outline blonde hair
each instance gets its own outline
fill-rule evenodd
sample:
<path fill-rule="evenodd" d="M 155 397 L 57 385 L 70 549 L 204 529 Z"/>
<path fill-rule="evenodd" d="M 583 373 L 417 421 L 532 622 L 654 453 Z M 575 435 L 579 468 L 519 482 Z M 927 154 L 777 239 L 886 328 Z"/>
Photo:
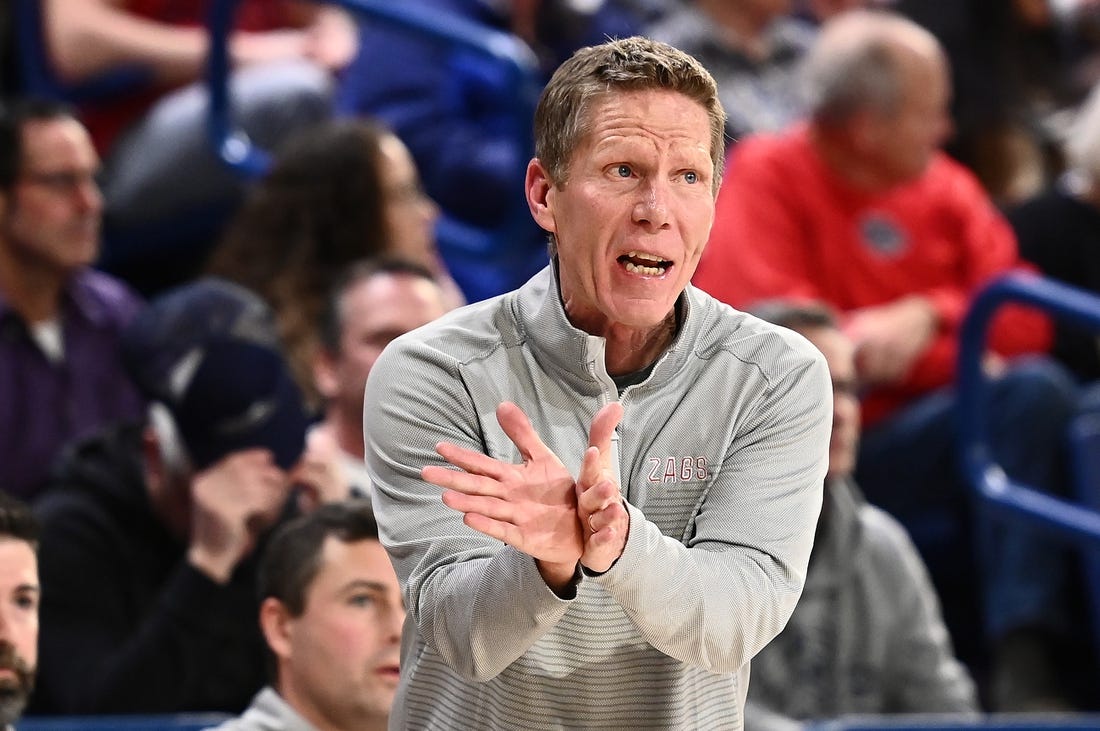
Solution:
<path fill-rule="evenodd" d="M 581 49 L 558 68 L 543 91 L 536 109 L 534 123 L 535 153 L 555 185 L 560 187 L 567 182 L 571 157 L 588 131 L 588 111 L 593 100 L 614 92 L 660 89 L 678 92 L 699 103 L 706 109 L 711 124 L 711 156 L 713 167 L 713 191 L 718 192 L 724 165 L 726 115 L 718 98 L 716 81 L 696 59 L 670 45 L 641 37 L 631 37 Z"/>

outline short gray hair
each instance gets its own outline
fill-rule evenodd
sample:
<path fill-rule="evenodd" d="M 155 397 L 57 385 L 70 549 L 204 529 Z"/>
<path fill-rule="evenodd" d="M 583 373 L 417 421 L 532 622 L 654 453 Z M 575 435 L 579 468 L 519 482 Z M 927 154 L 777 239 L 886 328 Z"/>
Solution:
<path fill-rule="evenodd" d="M 829 125 L 841 124 L 857 112 L 869 109 L 889 114 L 896 110 L 902 99 L 903 91 L 899 53 L 902 48 L 915 48 L 925 52 L 942 54 L 939 43 L 929 32 L 910 20 L 884 11 L 856 10 L 843 13 L 827 23 L 805 61 L 803 68 L 810 112 L 816 121 Z"/>
<path fill-rule="evenodd" d="M 1069 165 L 1074 171 L 1087 176 L 1094 182 L 1100 182 L 1100 84 L 1097 84 L 1077 113 L 1069 130 L 1065 148 L 1065 152 Z"/>

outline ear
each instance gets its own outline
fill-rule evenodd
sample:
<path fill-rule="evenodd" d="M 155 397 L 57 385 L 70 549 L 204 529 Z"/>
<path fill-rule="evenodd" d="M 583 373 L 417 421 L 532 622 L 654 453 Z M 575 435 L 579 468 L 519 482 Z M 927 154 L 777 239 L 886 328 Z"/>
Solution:
<path fill-rule="evenodd" d="M 312 366 L 314 384 L 322 398 L 327 400 L 335 397 L 339 390 L 339 381 L 335 359 L 324 347 L 319 347 L 314 356 Z"/>
<path fill-rule="evenodd" d="M 539 226 L 548 232 L 556 233 L 556 225 L 553 208 L 554 186 L 546 170 L 537 158 L 533 158 L 528 165 L 525 183 L 525 190 L 529 208 L 534 219 Z"/>
<path fill-rule="evenodd" d="M 261 605 L 259 618 L 261 629 L 264 635 L 266 643 L 279 661 L 287 660 L 291 654 L 291 641 L 293 632 L 292 618 L 284 604 L 279 600 L 273 597 L 267 597 Z"/>

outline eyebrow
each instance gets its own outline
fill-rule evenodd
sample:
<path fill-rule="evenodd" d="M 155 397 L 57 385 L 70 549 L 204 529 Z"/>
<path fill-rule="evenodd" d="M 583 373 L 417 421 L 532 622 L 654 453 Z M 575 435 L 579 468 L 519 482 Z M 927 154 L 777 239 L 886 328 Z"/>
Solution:
<path fill-rule="evenodd" d="M 383 583 L 375 581 L 360 579 L 356 579 L 347 583 L 341 587 L 342 591 L 348 591 L 354 589 L 367 589 L 383 593 L 386 591 L 386 587 Z"/>

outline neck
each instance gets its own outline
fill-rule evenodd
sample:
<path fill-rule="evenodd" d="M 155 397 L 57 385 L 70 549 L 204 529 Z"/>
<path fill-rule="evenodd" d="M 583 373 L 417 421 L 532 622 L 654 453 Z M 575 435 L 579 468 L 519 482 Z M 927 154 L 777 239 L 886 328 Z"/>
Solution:
<path fill-rule="evenodd" d="M 661 324 L 648 330 L 628 329 L 613 325 L 601 334 L 605 339 L 605 366 L 610 375 L 619 376 L 638 371 L 654 362 L 671 343 L 676 333 L 676 315 L 673 311 Z"/>
<path fill-rule="evenodd" d="M 325 430 L 336 442 L 342 451 L 360 459 L 365 459 L 363 421 L 362 409 L 352 412 L 331 405 L 326 411 L 324 422 L 318 428 Z"/>
<path fill-rule="evenodd" d="M 15 311 L 28 323 L 35 323 L 55 318 L 60 310 L 61 293 L 66 277 L 51 268 L 31 265 L 12 251 L 11 247 L 0 242 L 0 289 L 11 308 Z"/>
<path fill-rule="evenodd" d="M 326 713 L 314 703 L 308 702 L 308 699 L 284 684 L 280 684 L 276 691 L 288 705 L 317 731 L 385 731 L 388 727 L 388 717 L 371 714 L 365 711 L 349 717 L 339 718 L 330 713 Z"/>

